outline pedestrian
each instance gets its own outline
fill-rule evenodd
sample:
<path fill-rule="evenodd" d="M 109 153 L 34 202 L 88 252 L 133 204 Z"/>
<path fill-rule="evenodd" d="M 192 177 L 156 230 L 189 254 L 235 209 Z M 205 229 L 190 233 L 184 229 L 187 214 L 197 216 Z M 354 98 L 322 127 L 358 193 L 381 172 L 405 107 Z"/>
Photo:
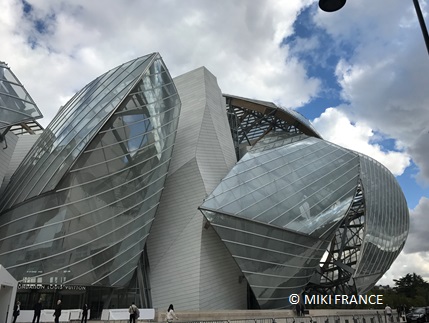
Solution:
<path fill-rule="evenodd" d="M 41 314 L 42 306 L 42 301 L 40 298 L 36 304 L 35 304 L 33 308 L 34 312 L 34 316 L 33 317 L 32 323 L 36 323 L 35 322 L 39 323 L 40 318 Z"/>
<path fill-rule="evenodd" d="M 387 316 L 388 321 L 391 322 L 393 321 L 392 311 L 391 307 L 387 304 L 386 303 L 385 312 L 385 313 Z"/>
<path fill-rule="evenodd" d="M 59 323 L 59 318 L 61 315 L 61 311 L 62 307 L 61 304 L 61 300 L 58 300 L 55 309 L 53 316 L 55 317 L 55 323 Z"/>
<path fill-rule="evenodd" d="M 296 314 L 298 317 L 301 316 L 301 308 L 299 303 L 298 302 L 295 306 Z"/>
<path fill-rule="evenodd" d="M 86 305 L 85 303 L 82 309 L 82 316 L 81 323 L 87 323 L 88 309 L 87 303 Z"/>
<path fill-rule="evenodd" d="M 174 320 L 173 319 L 179 320 L 178 319 L 178 318 L 175 313 L 174 311 L 174 307 L 173 304 L 170 304 L 167 311 L 166 318 L 167 322 L 170 323 Z"/>
<path fill-rule="evenodd" d="M 15 307 L 14 305 L 13 314 L 13 323 L 15 323 L 17 318 L 20 314 L 20 301 L 17 301 Z"/>
<path fill-rule="evenodd" d="M 305 307 L 304 303 L 300 302 L 300 316 L 305 316 Z"/>
<path fill-rule="evenodd" d="M 134 323 L 137 321 L 135 320 L 139 318 L 139 310 L 135 304 L 133 301 L 130 307 L 129 306 L 130 319 L 130 323 Z"/>

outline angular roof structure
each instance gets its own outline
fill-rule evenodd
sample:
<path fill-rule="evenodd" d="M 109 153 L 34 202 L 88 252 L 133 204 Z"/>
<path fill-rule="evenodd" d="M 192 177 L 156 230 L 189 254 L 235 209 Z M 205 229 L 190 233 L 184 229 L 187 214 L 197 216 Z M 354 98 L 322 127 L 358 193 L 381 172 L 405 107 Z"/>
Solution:
<path fill-rule="evenodd" d="M 0 62 L 0 134 L 8 127 L 28 121 L 34 121 L 34 120 L 42 117 L 42 114 L 37 106 L 24 87 L 5 62 Z"/>
<path fill-rule="evenodd" d="M 66 104 L 37 141 L 13 176 L 1 200 L 3 211 L 0 217 L 0 261 L 14 276 L 26 281 L 29 275 L 44 284 L 49 284 L 53 278 L 64 283 L 75 285 L 122 286 L 127 285 L 134 274 L 139 262 L 158 205 L 172 153 L 180 107 L 180 101 L 174 84 L 159 54 L 153 53 L 118 66 L 89 83 Z"/>

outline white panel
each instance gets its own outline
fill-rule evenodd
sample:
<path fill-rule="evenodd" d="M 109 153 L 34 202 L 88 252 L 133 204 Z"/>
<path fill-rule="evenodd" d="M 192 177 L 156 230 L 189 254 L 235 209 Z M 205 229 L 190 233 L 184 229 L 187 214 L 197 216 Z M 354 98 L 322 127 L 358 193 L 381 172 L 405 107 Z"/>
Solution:
<path fill-rule="evenodd" d="M 203 175 L 203 179 L 206 187 L 206 191 L 209 193 L 218 185 L 221 180 L 235 164 L 236 160 L 233 143 L 227 117 L 225 102 L 220 89 L 217 84 L 216 78 L 207 69 L 202 68 L 205 86 L 205 94 L 206 98 L 204 115 L 198 141 L 197 154 L 197 158 L 200 170 Z"/>
<path fill-rule="evenodd" d="M 204 95 L 204 83 L 196 76 L 202 73 L 193 74 L 187 73 L 174 79 L 174 82 L 178 91 L 182 105 L 176 137 L 174 156 L 170 166 L 170 173 L 173 173 L 191 159 L 195 157 L 198 138 L 204 113 L 204 104 L 205 100 Z"/>
<path fill-rule="evenodd" d="M 3 184 L 1 185 L 0 192 L 4 191 L 3 190 L 9 182 L 11 177 L 35 142 L 40 136 L 40 134 L 30 135 L 26 135 L 16 136 L 11 133 L 10 134 L 14 137 L 13 140 L 16 144 L 15 148 L 14 148 L 12 157 L 9 164 L 7 171 L 4 177 Z M 8 146 L 10 146 L 10 139 L 7 139 Z"/>
<path fill-rule="evenodd" d="M 147 242 L 147 246 L 150 268 L 150 281 L 152 296 L 152 308 L 167 308 L 170 303 L 182 309 L 199 309 L 199 304 L 199 275 L 202 216 L 196 207 L 204 197 L 204 187 L 194 159 L 167 178 L 165 188 L 161 199 L 159 208 Z"/>
<path fill-rule="evenodd" d="M 229 123 L 227 117 L 227 112 L 225 99 L 222 94 L 221 90 L 218 86 L 215 76 L 205 69 L 206 79 L 206 91 L 210 94 L 207 99 L 207 105 L 209 109 L 215 130 L 218 144 L 219 143 L 222 150 L 222 155 L 226 161 L 226 166 L 230 169 L 234 166 L 237 161 Z"/>
<path fill-rule="evenodd" d="M 147 243 L 150 271 L 150 285 L 152 297 L 152 307 L 166 309 L 172 302 L 179 310 L 228 309 L 245 309 L 247 305 L 247 287 L 245 282 L 239 284 L 238 280 L 241 272 L 226 248 L 212 229 L 203 229 L 203 216 L 198 210 L 204 199 L 221 180 L 235 163 L 235 154 L 227 120 L 225 103 L 215 78 L 206 68 L 202 67 L 174 79 L 182 103 L 182 107 L 174 150 L 167 180 L 160 203 Z"/>
<path fill-rule="evenodd" d="M 243 274 L 233 259 L 225 246 L 211 226 L 207 229 L 204 229 L 202 234 L 200 288 L 200 307 L 207 310 L 230 309 L 247 309 L 247 284 L 246 280 L 241 278 Z"/>
<path fill-rule="evenodd" d="M 5 140 L 0 143 L 0 193 L 2 193 L 4 188 L 7 183 L 3 184 L 4 179 L 8 181 L 8 177 L 9 169 L 12 158 L 18 139 L 16 135 L 8 131 L 5 136 Z"/>

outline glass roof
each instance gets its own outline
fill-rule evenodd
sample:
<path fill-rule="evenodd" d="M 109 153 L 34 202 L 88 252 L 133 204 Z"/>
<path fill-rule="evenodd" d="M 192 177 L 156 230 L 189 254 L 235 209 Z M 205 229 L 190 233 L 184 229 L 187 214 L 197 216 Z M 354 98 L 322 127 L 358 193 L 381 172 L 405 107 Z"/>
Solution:
<path fill-rule="evenodd" d="M 0 62 L 0 130 L 19 123 L 36 119 L 41 118 L 42 114 L 24 87 L 5 62 Z"/>
<path fill-rule="evenodd" d="M 1 209 L 8 208 L 15 204 L 55 188 L 61 178 L 116 109 L 150 65 L 160 54 L 153 53 L 123 64 L 109 71 L 92 81 L 73 97 L 69 101 L 60 111 L 46 129 L 18 168 L 1 202 Z M 19 184 L 24 178 L 26 182 L 25 188 Z"/>
<path fill-rule="evenodd" d="M 281 119 L 281 114 L 285 115 L 286 118 L 292 119 L 296 121 L 295 125 L 303 132 L 311 136 L 315 136 L 316 137 L 321 138 L 321 136 L 317 131 L 310 121 L 303 116 L 303 115 L 296 111 L 285 107 L 280 107 L 275 104 L 271 102 L 264 101 L 236 96 L 228 94 L 222 94 L 227 98 L 236 99 L 249 102 L 249 103 L 261 106 L 269 109 L 266 111 L 272 113 L 272 109 L 280 112 L 279 116 Z"/>
<path fill-rule="evenodd" d="M 204 202 L 201 208 L 272 225 L 319 237 L 323 237 L 346 213 L 352 201 L 357 185 L 359 173 L 359 158 L 357 154 L 345 149 L 314 137 L 307 137 L 301 140 L 302 136 L 284 139 L 283 144 L 279 146 L 279 139 L 277 135 L 274 141 L 264 145 L 264 150 L 255 146 L 255 151 L 252 150 L 243 157 Z"/>

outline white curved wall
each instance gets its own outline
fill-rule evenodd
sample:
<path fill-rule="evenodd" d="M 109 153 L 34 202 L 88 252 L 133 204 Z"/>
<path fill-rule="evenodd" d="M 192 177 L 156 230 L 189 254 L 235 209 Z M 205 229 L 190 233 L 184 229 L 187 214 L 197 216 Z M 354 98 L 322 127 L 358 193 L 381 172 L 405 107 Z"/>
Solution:
<path fill-rule="evenodd" d="M 150 268 L 150 283 L 153 307 L 166 310 L 170 302 L 179 310 L 192 309 L 247 309 L 247 286 L 245 282 L 238 282 L 241 272 L 229 253 L 212 228 L 204 229 L 204 219 L 198 208 L 204 199 L 214 188 L 233 166 L 236 162 L 234 150 L 227 119 L 225 103 L 215 77 L 206 68 L 202 67 L 174 79 L 182 102 L 182 107 L 173 155 L 168 176 L 157 213 L 147 242 L 147 246 Z"/>

